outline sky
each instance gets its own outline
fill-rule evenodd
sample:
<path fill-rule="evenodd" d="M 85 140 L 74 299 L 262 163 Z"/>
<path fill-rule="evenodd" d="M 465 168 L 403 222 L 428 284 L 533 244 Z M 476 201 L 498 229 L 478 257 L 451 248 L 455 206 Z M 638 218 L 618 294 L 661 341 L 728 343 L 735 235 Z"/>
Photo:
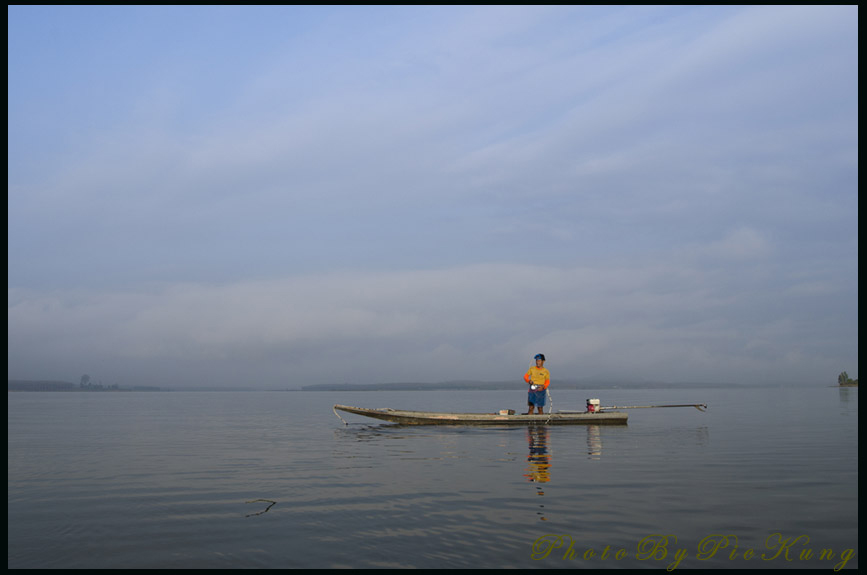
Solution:
<path fill-rule="evenodd" d="M 834 385 L 840 372 L 858 375 L 858 6 L 634 7 L 552 6 L 223 7 L 9 6 L 8 16 L 8 378 L 96 382 L 123 386 L 291 388 L 326 383 L 520 381 L 535 354 L 544 352 L 553 380 L 603 380 L 757 384 Z"/>

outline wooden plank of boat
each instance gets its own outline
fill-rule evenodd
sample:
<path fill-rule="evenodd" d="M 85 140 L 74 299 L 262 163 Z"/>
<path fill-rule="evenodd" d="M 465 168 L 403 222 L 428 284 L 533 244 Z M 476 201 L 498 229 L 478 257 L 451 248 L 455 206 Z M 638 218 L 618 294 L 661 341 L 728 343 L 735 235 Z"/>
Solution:
<path fill-rule="evenodd" d="M 505 425 L 548 424 L 555 425 L 572 424 L 627 424 L 627 413 L 613 411 L 565 413 L 558 412 L 528 415 L 521 414 L 505 415 L 498 413 L 450 413 L 398 410 L 387 408 L 364 408 L 334 404 L 335 415 L 337 410 L 395 423 L 410 425 Z"/>

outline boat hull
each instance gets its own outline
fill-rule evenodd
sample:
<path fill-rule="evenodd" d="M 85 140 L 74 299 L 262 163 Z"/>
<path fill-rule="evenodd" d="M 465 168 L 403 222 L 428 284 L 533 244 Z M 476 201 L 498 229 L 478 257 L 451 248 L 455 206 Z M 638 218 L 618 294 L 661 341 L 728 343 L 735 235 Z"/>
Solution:
<path fill-rule="evenodd" d="M 628 414 L 621 412 L 590 412 L 566 413 L 501 415 L 497 413 L 448 413 L 396 410 L 388 408 L 373 409 L 341 405 L 337 404 L 333 409 L 386 421 L 407 425 L 520 425 L 535 424 L 558 425 L 622 425 L 627 423 Z"/>

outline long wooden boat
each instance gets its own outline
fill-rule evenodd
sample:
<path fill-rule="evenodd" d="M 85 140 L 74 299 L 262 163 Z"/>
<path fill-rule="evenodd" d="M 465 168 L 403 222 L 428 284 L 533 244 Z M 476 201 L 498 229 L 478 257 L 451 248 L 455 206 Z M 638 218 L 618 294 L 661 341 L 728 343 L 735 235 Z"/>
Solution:
<path fill-rule="evenodd" d="M 482 413 L 450 413 L 398 410 L 387 408 L 362 408 L 335 404 L 334 409 L 337 415 L 337 410 L 395 423 L 410 425 L 515 425 L 538 424 L 563 425 L 592 424 L 627 424 L 627 413 L 612 411 L 588 412 L 558 412 L 528 415 L 520 414 Z"/>

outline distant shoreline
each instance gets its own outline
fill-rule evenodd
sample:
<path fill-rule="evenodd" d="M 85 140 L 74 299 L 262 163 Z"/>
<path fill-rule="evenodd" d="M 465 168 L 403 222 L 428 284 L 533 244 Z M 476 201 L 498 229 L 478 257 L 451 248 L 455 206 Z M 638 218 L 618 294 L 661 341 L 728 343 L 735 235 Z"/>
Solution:
<path fill-rule="evenodd" d="M 83 387 L 70 382 L 46 380 L 8 380 L 7 392 L 88 392 L 92 393 L 99 392 L 129 392 L 142 391 L 146 392 L 159 391 L 170 391 L 154 386 L 132 386 L 128 388 L 123 388 L 116 385 L 111 386 L 93 385 Z"/>
<path fill-rule="evenodd" d="M 426 391 L 443 390 L 466 391 L 483 391 L 506 390 L 512 391 L 526 388 L 526 384 L 522 381 L 510 382 L 486 382 L 459 381 L 455 382 L 423 383 L 406 382 L 375 384 L 323 384 L 304 386 L 299 391 Z M 682 383 L 660 382 L 598 381 L 566 381 L 551 382 L 551 390 L 594 390 L 602 388 L 609 389 L 680 389 L 703 388 L 735 388 L 778 387 L 779 384 L 756 385 L 732 383 L 713 383 L 691 382 Z"/>
<path fill-rule="evenodd" d="M 511 391 L 522 390 L 527 386 L 523 381 L 507 382 L 456 381 L 427 383 L 411 382 L 378 383 L 372 384 L 354 384 L 350 383 L 309 385 L 298 388 L 273 387 L 197 387 L 180 385 L 171 387 L 143 386 L 122 387 L 118 386 L 104 387 L 97 386 L 85 387 L 69 382 L 58 381 L 8 380 L 7 392 L 61 392 L 65 393 L 84 392 L 88 393 L 111 392 L 191 392 L 199 391 L 238 392 L 246 391 L 269 392 L 338 392 L 425 391 Z M 551 390 L 648 389 L 741 389 L 764 388 L 793 388 L 812 387 L 808 385 L 788 385 L 781 383 L 763 383 L 755 384 L 733 383 L 683 382 L 678 383 L 666 382 L 607 381 L 597 380 L 589 381 L 564 380 L 552 382 Z M 829 387 L 858 388 L 857 381 L 849 384 L 830 385 Z"/>

